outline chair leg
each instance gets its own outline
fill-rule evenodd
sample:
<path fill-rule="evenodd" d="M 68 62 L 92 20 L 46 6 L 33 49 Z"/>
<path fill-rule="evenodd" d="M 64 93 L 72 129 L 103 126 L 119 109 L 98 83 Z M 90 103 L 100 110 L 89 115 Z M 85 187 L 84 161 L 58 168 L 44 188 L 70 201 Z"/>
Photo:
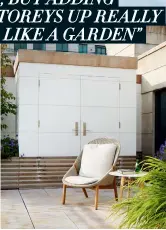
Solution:
<path fill-rule="evenodd" d="M 87 199 L 88 197 L 88 196 L 87 192 L 85 188 L 82 188 L 84 194 Z"/>
<path fill-rule="evenodd" d="M 66 196 L 66 189 L 67 187 L 64 183 L 63 185 L 63 189 L 62 202 L 63 206 L 65 204 Z"/>
<path fill-rule="evenodd" d="M 113 182 L 114 188 L 114 190 L 115 200 L 118 201 L 118 195 L 116 181 L 116 177 L 115 177 Z"/>
<path fill-rule="evenodd" d="M 99 190 L 99 186 L 96 186 L 95 191 L 95 210 L 99 209 L 98 208 L 98 202 Z"/>

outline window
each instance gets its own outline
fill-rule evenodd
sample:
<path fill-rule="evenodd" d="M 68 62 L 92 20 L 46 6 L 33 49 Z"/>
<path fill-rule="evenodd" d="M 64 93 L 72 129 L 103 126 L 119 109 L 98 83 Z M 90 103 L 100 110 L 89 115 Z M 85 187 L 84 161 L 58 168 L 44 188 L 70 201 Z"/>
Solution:
<path fill-rule="evenodd" d="M 87 44 L 79 44 L 79 53 L 87 53 Z"/>
<path fill-rule="evenodd" d="M 106 47 L 104 46 L 95 46 L 95 53 L 98 54 L 102 55 L 106 55 Z"/>
<path fill-rule="evenodd" d="M 46 50 L 46 46 L 47 45 L 43 44 L 34 43 L 33 46 L 33 50 Z"/>
<path fill-rule="evenodd" d="M 68 44 L 56 44 L 56 51 L 67 52 L 68 52 Z"/>
<path fill-rule="evenodd" d="M 23 44 L 25 43 L 21 44 L 17 43 L 18 44 L 14 44 L 14 49 L 16 52 L 20 49 L 27 49 L 27 44 Z"/>

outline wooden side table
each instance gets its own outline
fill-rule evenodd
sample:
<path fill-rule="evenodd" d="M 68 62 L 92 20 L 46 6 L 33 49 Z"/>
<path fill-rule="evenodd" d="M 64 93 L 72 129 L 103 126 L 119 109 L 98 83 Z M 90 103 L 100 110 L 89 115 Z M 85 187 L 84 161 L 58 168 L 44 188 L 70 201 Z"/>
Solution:
<path fill-rule="evenodd" d="M 125 174 L 127 175 L 122 174 L 117 171 L 113 171 L 115 172 L 110 172 L 109 174 L 116 177 L 121 177 L 120 188 L 120 199 L 124 198 L 123 197 L 124 186 L 127 181 L 128 185 L 128 193 L 127 195 L 129 199 L 131 191 L 129 184 L 130 185 L 131 182 L 134 177 L 135 179 L 141 177 L 145 176 L 148 173 L 144 172 L 129 174 Z M 145 185 L 140 185 L 140 187 L 142 187 Z"/>

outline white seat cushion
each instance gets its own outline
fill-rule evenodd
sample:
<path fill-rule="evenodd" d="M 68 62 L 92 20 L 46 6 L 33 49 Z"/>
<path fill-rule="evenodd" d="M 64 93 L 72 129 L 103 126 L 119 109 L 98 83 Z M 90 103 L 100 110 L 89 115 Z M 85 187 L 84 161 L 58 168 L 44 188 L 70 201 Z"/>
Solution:
<path fill-rule="evenodd" d="M 101 144 L 103 145 L 95 144 L 87 144 L 89 145 L 85 145 L 84 148 L 82 157 L 80 170 L 79 175 L 84 177 L 97 178 L 102 178 L 112 167 L 115 155 L 116 149 L 116 145 L 114 144 Z"/>
<path fill-rule="evenodd" d="M 90 178 L 79 176 L 71 176 L 66 178 L 65 177 L 65 181 L 71 184 L 81 185 L 90 184 L 94 183 L 95 182 L 99 180 L 96 178 Z"/>

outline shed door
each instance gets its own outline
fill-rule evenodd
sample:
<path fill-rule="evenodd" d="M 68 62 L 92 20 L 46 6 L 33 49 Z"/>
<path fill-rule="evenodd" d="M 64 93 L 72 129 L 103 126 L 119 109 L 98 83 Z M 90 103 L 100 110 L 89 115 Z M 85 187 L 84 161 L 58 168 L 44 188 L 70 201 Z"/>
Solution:
<path fill-rule="evenodd" d="M 80 148 L 80 142 L 79 125 L 78 128 L 78 136 L 75 131 L 76 126 L 76 122 L 80 125 L 80 77 L 64 76 L 60 75 L 62 76 L 40 75 L 39 100 L 39 156 L 43 157 L 46 156 L 71 156 L 78 155 Z"/>
<path fill-rule="evenodd" d="M 103 77 L 82 77 L 81 80 L 81 148 L 85 144 L 94 139 L 108 136 L 109 137 L 119 140 L 119 81 L 113 78 Z"/>
<path fill-rule="evenodd" d="M 159 151 L 160 147 L 166 140 L 166 89 L 161 89 L 163 90 L 156 91 L 155 96 L 155 152 Z M 166 156 L 164 156 L 164 160 L 165 158 Z"/>

